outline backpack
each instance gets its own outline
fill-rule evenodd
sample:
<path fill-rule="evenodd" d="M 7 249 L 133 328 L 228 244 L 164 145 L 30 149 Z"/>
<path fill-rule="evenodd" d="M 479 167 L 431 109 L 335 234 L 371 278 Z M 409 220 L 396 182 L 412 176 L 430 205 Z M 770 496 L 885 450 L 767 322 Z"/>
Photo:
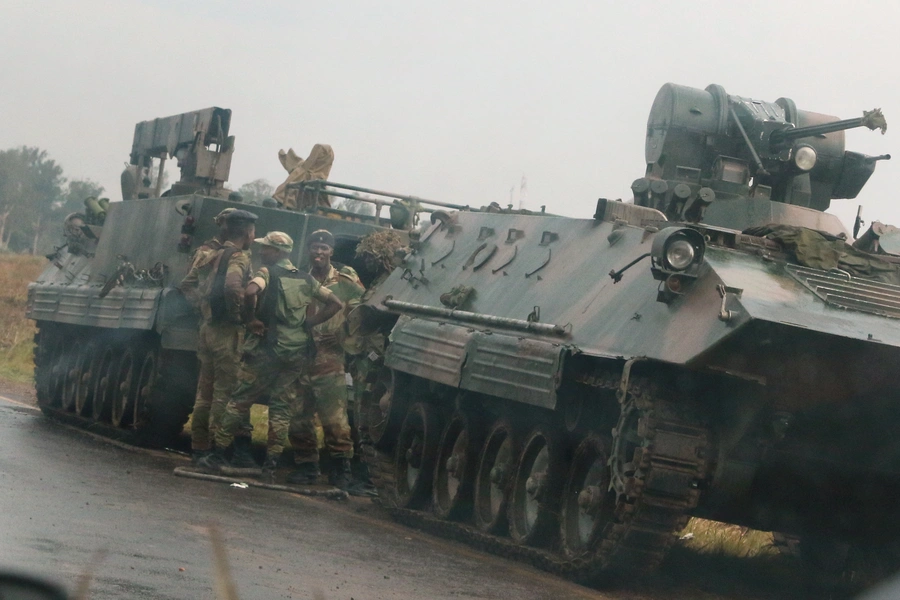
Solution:
<path fill-rule="evenodd" d="M 288 270 L 278 266 L 268 267 L 269 275 L 269 282 L 259 310 L 259 318 L 266 326 L 266 334 L 263 341 L 263 345 L 273 350 L 277 354 L 294 354 L 299 353 L 310 359 L 315 358 L 316 352 L 315 344 L 309 328 L 306 324 L 306 313 L 311 297 L 310 292 L 316 283 L 308 273 Z"/>
<path fill-rule="evenodd" d="M 209 294 L 209 303 L 211 314 L 211 319 L 213 323 L 224 323 L 228 321 L 228 316 L 227 304 L 225 296 L 225 282 L 228 268 L 232 255 L 238 251 L 238 248 L 232 247 L 226 247 L 222 252 L 213 282 Z"/>

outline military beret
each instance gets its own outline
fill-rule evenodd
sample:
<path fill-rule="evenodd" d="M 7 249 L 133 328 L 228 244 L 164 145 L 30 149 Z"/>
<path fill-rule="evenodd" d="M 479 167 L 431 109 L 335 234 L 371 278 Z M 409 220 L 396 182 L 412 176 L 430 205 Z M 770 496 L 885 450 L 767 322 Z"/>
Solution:
<path fill-rule="evenodd" d="M 273 231 L 260 238 L 254 240 L 257 244 L 273 247 L 286 252 L 291 252 L 293 248 L 293 240 L 289 235 L 283 232 Z"/>
<path fill-rule="evenodd" d="M 214 218 L 214 222 L 218 225 L 220 225 L 224 222 L 225 218 L 229 214 L 235 211 L 237 209 L 230 207 L 223 210 Z"/>
<path fill-rule="evenodd" d="M 224 217 L 226 223 L 233 223 L 241 221 L 248 221 L 252 223 L 258 219 L 258 215 L 248 211 L 239 209 L 235 209 Z"/>
<path fill-rule="evenodd" d="M 335 243 L 333 235 L 328 230 L 320 229 L 311 233 L 307 241 L 307 246 L 308 246 L 314 243 L 320 243 L 328 245 L 329 247 L 333 248 Z"/>

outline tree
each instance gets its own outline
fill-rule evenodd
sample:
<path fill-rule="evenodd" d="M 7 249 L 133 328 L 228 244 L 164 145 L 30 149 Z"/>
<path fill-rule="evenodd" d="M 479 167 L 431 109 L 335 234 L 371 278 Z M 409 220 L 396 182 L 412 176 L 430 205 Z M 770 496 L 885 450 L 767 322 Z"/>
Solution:
<path fill-rule="evenodd" d="M 264 179 L 260 178 L 240 186 L 238 192 L 242 195 L 244 203 L 250 204 L 261 205 L 263 200 L 268 197 L 271 197 L 275 189 L 273 185 Z"/>
<path fill-rule="evenodd" d="M 104 188 L 99 184 L 89 179 L 77 180 L 70 181 L 63 195 L 61 203 L 54 210 L 64 218 L 68 215 L 74 212 L 79 212 L 83 213 L 85 210 L 84 200 L 92 196 L 99 199 L 104 192 Z"/>
<path fill-rule="evenodd" d="M 40 236 L 54 210 L 63 203 L 62 187 L 65 182 L 62 167 L 49 158 L 46 151 L 36 148 L 23 146 L 0 152 L 0 250 L 26 250 L 36 252 Z"/>

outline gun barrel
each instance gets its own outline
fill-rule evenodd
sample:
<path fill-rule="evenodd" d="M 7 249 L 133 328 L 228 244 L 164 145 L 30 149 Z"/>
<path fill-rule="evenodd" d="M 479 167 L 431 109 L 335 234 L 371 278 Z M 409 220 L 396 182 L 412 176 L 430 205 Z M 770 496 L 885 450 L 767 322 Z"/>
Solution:
<path fill-rule="evenodd" d="M 771 145 L 776 146 L 784 144 L 797 139 L 821 135 L 838 131 L 846 130 L 864 126 L 872 130 L 879 129 L 885 134 L 887 126 L 886 121 L 880 109 L 875 109 L 871 111 L 864 111 L 863 116 L 858 118 L 848 119 L 813 125 L 779 130 L 773 132 L 770 137 Z"/>
<path fill-rule="evenodd" d="M 866 117 L 861 117 L 857 118 L 835 121 L 828 123 L 779 130 L 772 133 L 770 140 L 773 145 L 778 145 L 790 142 L 798 139 L 820 135 L 860 127 L 866 125 Z"/>

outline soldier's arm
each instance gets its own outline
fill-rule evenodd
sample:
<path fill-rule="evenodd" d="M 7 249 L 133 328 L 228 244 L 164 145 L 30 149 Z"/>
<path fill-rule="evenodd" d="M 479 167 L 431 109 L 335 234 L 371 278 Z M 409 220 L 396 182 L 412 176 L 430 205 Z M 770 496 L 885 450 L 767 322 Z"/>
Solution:
<path fill-rule="evenodd" d="M 195 309 L 200 307 L 201 300 L 201 295 L 199 292 L 199 269 L 193 264 L 187 275 L 183 278 L 178 287 L 187 300 Z"/>
<path fill-rule="evenodd" d="M 326 321 L 343 309 L 344 305 L 338 298 L 338 297 L 325 287 L 317 284 L 312 296 L 324 303 L 324 306 L 314 314 L 307 317 L 306 325 L 311 328 Z"/>
<path fill-rule="evenodd" d="M 259 271 L 249 283 L 244 292 L 243 317 L 243 322 L 247 324 L 247 328 L 253 333 L 257 335 L 265 335 L 265 324 L 255 316 L 258 302 L 258 297 L 267 286 L 268 272 L 264 268 Z"/>

